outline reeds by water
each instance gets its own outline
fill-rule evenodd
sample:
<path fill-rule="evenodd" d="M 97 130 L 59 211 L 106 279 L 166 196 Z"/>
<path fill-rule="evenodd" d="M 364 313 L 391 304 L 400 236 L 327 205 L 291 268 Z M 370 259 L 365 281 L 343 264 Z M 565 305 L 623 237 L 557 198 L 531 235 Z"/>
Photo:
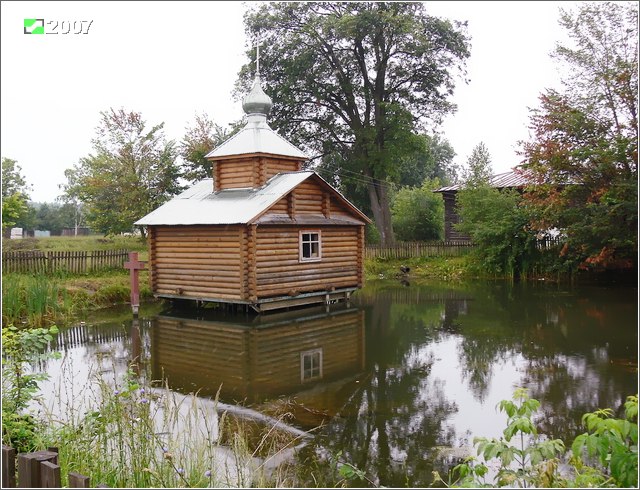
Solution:
<path fill-rule="evenodd" d="M 3 276 L 2 287 L 2 317 L 3 325 L 12 324 L 26 324 L 35 327 L 54 323 L 59 318 L 69 316 L 72 312 L 72 302 L 66 290 L 59 287 L 57 280 L 41 275 L 28 275 L 8 274 Z"/>
<path fill-rule="evenodd" d="M 93 375 L 90 383 L 77 392 L 56 397 L 63 407 L 41 407 L 48 428 L 47 444 L 58 447 L 62 476 L 72 471 L 91 476 L 91 482 L 122 488 L 233 487 L 292 486 L 293 473 L 287 465 L 272 464 L 277 460 L 289 460 L 293 449 L 303 442 L 301 435 L 280 430 L 276 425 L 256 428 L 256 423 L 228 413 L 225 405 L 210 399 L 176 393 L 157 383 L 147 383 L 131 371 L 122 379 L 110 379 L 110 374 L 105 375 L 106 361 Z M 254 444 L 257 429 L 261 434 Z M 108 372 L 117 372 L 115 365 Z"/>

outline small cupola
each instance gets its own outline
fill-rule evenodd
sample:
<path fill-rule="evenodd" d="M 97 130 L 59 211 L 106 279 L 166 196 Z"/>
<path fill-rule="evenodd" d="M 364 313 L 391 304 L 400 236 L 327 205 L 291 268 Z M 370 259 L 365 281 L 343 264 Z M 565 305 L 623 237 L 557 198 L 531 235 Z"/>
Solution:
<path fill-rule="evenodd" d="M 267 118 L 273 106 L 272 100 L 262 89 L 259 71 L 259 53 L 257 53 L 255 77 L 251 89 L 243 99 L 242 106 L 248 122 L 239 132 L 211 151 L 205 156 L 212 164 L 213 188 L 214 192 L 232 189 L 255 189 L 265 185 L 268 180 L 279 173 L 300 171 L 304 163 L 308 158 L 302 151 L 280 136 L 268 125 Z"/>
<path fill-rule="evenodd" d="M 259 74 L 256 72 L 255 78 L 251 90 L 243 99 L 242 107 L 250 122 L 251 122 L 252 118 L 256 120 L 263 119 L 266 123 L 266 119 L 273 105 L 271 98 L 264 92 L 262 88 Z"/>

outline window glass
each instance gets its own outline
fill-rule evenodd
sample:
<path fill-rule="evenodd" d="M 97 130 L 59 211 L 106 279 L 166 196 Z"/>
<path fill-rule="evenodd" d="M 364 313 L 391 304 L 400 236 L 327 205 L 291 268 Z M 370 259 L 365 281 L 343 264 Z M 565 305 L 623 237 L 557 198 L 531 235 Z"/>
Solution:
<path fill-rule="evenodd" d="M 320 245 L 320 232 L 304 232 L 300 234 L 300 260 L 318 260 L 321 258 Z"/>

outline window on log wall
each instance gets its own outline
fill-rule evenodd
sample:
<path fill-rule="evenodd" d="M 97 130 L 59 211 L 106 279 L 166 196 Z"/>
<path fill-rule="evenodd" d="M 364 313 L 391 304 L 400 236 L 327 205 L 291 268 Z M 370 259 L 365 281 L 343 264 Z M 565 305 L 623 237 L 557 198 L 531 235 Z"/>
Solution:
<path fill-rule="evenodd" d="M 321 236 L 320 231 L 300 231 L 300 237 L 299 241 L 300 245 L 299 252 L 299 259 L 301 262 L 306 261 L 317 261 L 321 260 Z"/>

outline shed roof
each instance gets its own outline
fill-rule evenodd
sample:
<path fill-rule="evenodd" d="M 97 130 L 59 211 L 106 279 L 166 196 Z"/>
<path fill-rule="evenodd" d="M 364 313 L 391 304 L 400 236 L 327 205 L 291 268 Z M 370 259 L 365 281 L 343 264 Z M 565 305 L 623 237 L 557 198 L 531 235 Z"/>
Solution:
<path fill-rule="evenodd" d="M 516 171 L 510 171 L 494 175 L 490 178 L 489 183 L 490 186 L 496 188 L 514 188 L 525 187 L 531 183 L 523 173 Z M 442 187 L 433 191 L 436 192 L 459 191 L 464 187 L 464 184 L 457 184 L 450 186 Z"/>
<path fill-rule="evenodd" d="M 355 214 L 361 218 L 361 222 L 369 222 L 370 220 L 321 177 L 312 171 L 301 171 L 280 173 L 274 176 L 261 188 L 228 189 L 213 192 L 213 179 L 204 179 L 139 220 L 134 224 L 139 225 L 206 225 L 247 224 L 256 220 L 275 203 L 304 181 L 312 177 L 317 178 L 322 184 L 332 190 Z"/>

